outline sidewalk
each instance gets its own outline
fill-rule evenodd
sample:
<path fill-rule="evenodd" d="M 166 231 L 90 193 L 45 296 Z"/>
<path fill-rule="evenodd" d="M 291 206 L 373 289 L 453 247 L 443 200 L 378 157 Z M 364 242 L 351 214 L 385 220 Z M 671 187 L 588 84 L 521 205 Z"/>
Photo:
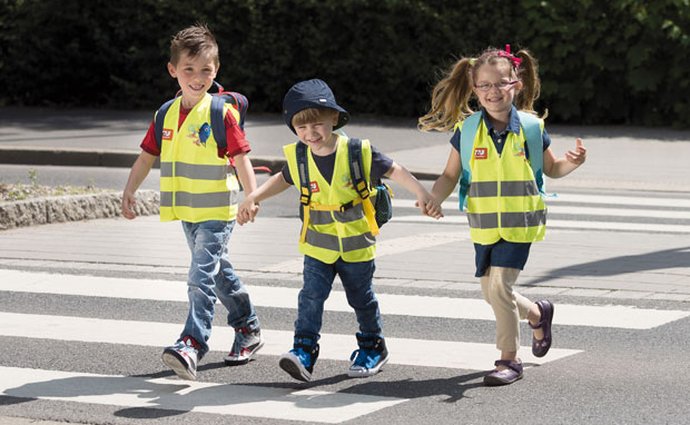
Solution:
<path fill-rule="evenodd" d="M 690 301 L 690 243 L 685 235 L 596 231 L 550 230 L 548 240 L 533 247 L 534 254 L 521 278 L 521 293 L 532 294 L 656 300 Z M 21 268 L 118 275 L 143 273 L 185 275 L 188 264 L 185 241 L 177 223 L 158 223 L 157 217 L 142 217 L 131 222 L 120 219 L 94 220 L 15 229 L 0 232 L 0 268 Z M 595 194 L 621 190 L 634 197 L 663 192 L 664 197 L 690 199 L 690 176 L 687 164 L 690 154 L 690 132 L 659 131 L 623 128 L 576 128 L 555 126 L 549 129 L 557 156 L 573 146 L 576 135 L 584 137 L 589 159 L 583 168 L 561 181 L 547 180 L 549 191 L 584 191 Z M 135 112 L 80 111 L 78 115 L 59 111 L 41 111 L 30 116 L 27 110 L 0 108 L 0 163 L 71 164 L 129 167 L 139 151 L 138 145 L 148 125 L 150 114 Z M 386 225 L 379 246 L 377 285 L 476 292 L 480 289 L 473 275 L 474 252 L 465 228 L 423 222 L 414 224 L 394 221 Z M 244 278 L 299 283 L 301 263 L 295 240 L 299 223 L 294 219 L 270 218 L 236 230 L 233 239 L 233 261 Z M 369 137 L 377 147 L 424 179 L 433 179 L 444 167 L 449 149 L 447 134 L 418 133 L 412 120 L 375 121 L 354 118 L 346 130 L 352 136 Z M 281 145 L 296 140 L 277 115 L 251 118 L 246 129 L 253 148 L 252 157 L 255 164 L 270 163 L 275 172 L 281 167 Z"/>
<path fill-rule="evenodd" d="M 140 150 L 139 145 L 153 115 L 149 112 L 78 110 L 73 111 L 13 108 L 0 108 L 0 163 L 28 164 L 87 165 L 110 167 L 130 167 Z M 690 192 L 690 174 L 687 170 L 690 157 L 690 131 L 625 127 L 588 127 L 550 126 L 546 124 L 553 141 L 552 149 L 557 156 L 574 147 L 575 137 L 582 137 L 588 150 L 588 161 L 582 168 L 572 175 L 560 180 L 547 180 L 548 187 L 553 189 L 572 188 Z M 451 134 L 418 132 L 415 120 L 393 119 L 375 121 L 355 114 L 346 128 L 348 135 L 370 139 L 377 148 L 408 168 L 420 178 L 430 180 L 435 178 L 445 165 L 450 147 L 448 143 Z M 250 116 L 246 125 L 246 133 L 252 147 L 251 157 L 255 165 L 267 165 L 276 172 L 282 165 L 282 146 L 297 140 L 278 115 Z"/>

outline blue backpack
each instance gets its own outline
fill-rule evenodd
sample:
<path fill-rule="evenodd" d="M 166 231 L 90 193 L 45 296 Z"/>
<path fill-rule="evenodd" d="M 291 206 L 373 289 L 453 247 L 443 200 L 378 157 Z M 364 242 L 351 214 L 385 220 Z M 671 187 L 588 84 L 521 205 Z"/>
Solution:
<path fill-rule="evenodd" d="M 238 124 L 244 131 L 244 125 L 246 113 L 249 105 L 248 99 L 242 94 L 235 92 L 226 92 L 222 86 L 218 82 L 214 82 L 218 92 L 212 94 L 211 111 L 211 130 L 219 148 L 225 148 L 227 145 L 226 134 L 224 121 L 225 117 L 224 110 L 224 106 L 227 102 L 238 111 L 240 118 Z M 159 109 L 156 115 L 154 127 L 154 134 L 159 150 L 161 146 L 163 127 L 166 115 L 170 107 L 180 93 L 178 92 L 177 96 L 163 104 Z"/>
<path fill-rule="evenodd" d="M 476 112 L 464 120 L 461 131 L 460 150 L 462 172 L 459 184 L 459 206 L 460 210 L 464 210 L 467 200 L 467 195 L 471 181 L 470 163 L 476 134 L 482 119 L 482 112 Z M 519 116 L 522 128 L 524 132 L 527 146 L 529 153 L 531 167 L 533 171 L 539 192 L 543 195 L 545 194 L 543 175 L 543 146 L 542 133 L 539 119 L 533 115 L 522 111 L 518 111 Z"/>

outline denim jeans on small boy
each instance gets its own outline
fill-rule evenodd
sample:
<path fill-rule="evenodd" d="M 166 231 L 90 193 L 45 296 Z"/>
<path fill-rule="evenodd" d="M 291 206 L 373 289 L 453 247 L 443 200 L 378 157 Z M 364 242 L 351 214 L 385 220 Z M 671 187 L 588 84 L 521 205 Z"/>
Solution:
<path fill-rule="evenodd" d="M 188 335 L 193 337 L 201 346 L 199 353 L 201 358 L 209 349 L 207 342 L 210 337 L 216 298 L 228 309 L 227 324 L 234 328 L 247 327 L 250 331 L 259 327 L 259 321 L 246 288 L 235 273 L 228 254 L 228 242 L 235 224 L 234 221 L 207 221 L 198 223 L 182 222 L 183 227 L 192 256 L 188 279 L 189 312 L 181 338 Z"/>
<path fill-rule="evenodd" d="M 365 336 L 380 336 L 382 331 L 382 323 L 378 301 L 373 291 L 372 282 L 375 267 L 374 260 L 363 262 L 349 263 L 339 259 L 333 264 L 328 264 L 305 255 L 304 260 L 304 282 L 298 298 L 298 317 L 295 323 L 295 335 L 306 336 L 319 340 L 325 300 L 329 297 L 336 274 L 340 277 L 349 304 L 355 311 L 360 330 Z"/>

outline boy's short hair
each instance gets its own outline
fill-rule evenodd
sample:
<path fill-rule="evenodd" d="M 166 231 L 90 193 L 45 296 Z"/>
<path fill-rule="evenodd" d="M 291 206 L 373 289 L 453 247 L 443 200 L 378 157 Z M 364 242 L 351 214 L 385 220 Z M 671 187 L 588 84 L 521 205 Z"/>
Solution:
<path fill-rule="evenodd" d="M 202 54 L 207 54 L 212 58 L 217 68 L 220 65 L 219 60 L 219 49 L 215 37 L 205 24 L 196 24 L 180 31 L 171 39 L 170 50 L 170 62 L 175 66 L 184 52 L 193 59 Z"/>
<path fill-rule="evenodd" d="M 321 119 L 324 115 L 331 116 L 335 116 L 339 114 L 339 111 L 329 108 L 307 108 L 298 112 L 293 115 L 291 123 L 293 127 L 299 126 L 305 124 L 313 123 Z"/>

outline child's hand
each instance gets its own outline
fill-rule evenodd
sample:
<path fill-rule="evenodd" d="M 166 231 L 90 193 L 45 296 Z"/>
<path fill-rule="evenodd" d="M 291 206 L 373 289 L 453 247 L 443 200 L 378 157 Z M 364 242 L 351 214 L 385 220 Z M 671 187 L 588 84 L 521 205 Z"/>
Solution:
<path fill-rule="evenodd" d="M 237 222 L 241 225 L 243 225 L 249 222 L 254 222 L 254 218 L 258 213 L 259 209 L 259 205 L 254 202 L 253 198 L 247 197 L 238 208 Z"/>
<path fill-rule="evenodd" d="M 136 214 L 133 208 L 136 204 L 136 198 L 134 193 L 128 192 L 123 192 L 121 206 L 121 214 L 126 218 L 131 220 L 135 218 Z"/>
<path fill-rule="evenodd" d="M 586 158 L 586 153 L 587 151 L 583 144 L 583 142 L 580 138 L 576 138 L 576 146 L 575 150 L 570 150 L 566 152 L 565 156 L 568 161 L 579 166 L 580 165 L 585 162 Z"/>
<path fill-rule="evenodd" d="M 443 217 L 442 206 L 435 199 L 431 198 L 431 199 L 426 205 L 426 209 L 425 213 L 426 215 L 436 219 L 439 219 Z"/>
<path fill-rule="evenodd" d="M 415 205 L 419 207 L 423 215 L 426 215 L 436 219 L 443 217 L 442 208 L 440 204 L 431 196 L 429 194 L 425 194 L 417 198 Z"/>

